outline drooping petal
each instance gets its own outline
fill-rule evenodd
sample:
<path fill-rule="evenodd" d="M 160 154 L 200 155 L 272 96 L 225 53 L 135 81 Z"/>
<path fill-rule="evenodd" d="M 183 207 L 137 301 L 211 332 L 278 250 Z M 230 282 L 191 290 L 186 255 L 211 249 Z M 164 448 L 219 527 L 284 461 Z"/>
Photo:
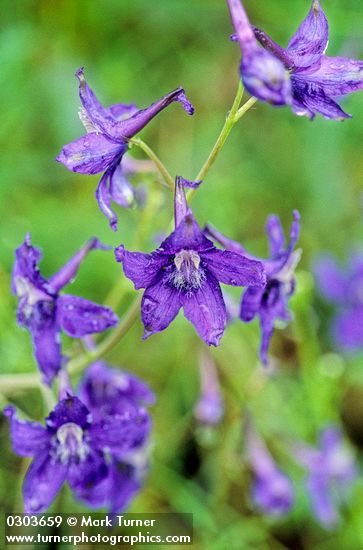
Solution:
<path fill-rule="evenodd" d="M 212 274 L 208 273 L 206 279 L 198 290 L 192 293 L 183 296 L 183 307 L 185 316 L 195 327 L 200 337 L 209 345 L 218 346 L 223 335 L 227 320 L 226 309 L 220 287 L 218 282 Z"/>
<path fill-rule="evenodd" d="M 277 466 L 274 461 L 263 440 L 255 430 L 249 417 L 246 423 L 246 449 L 249 462 L 255 476 L 252 488 L 252 497 L 256 505 L 262 509 L 265 513 L 275 516 L 281 516 L 287 513 L 292 507 L 294 500 L 294 492 L 292 484 L 290 480 Z"/>
<path fill-rule="evenodd" d="M 324 53 L 328 45 L 329 33 L 329 29 L 328 22 L 319 0 L 313 0 L 311 8 L 307 16 L 303 21 L 296 32 L 291 39 L 288 45 L 287 52 L 292 57 L 295 67 L 308 67 L 317 62 Z"/>
<path fill-rule="evenodd" d="M 264 293 L 264 289 L 259 288 L 255 287 L 248 287 L 244 293 L 242 298 L 240 312 L 240 318 L 245 322 L 250 322 L 259 313 L 261 305 L 262 298 Z"/>
<path fill-rule="evenodd" d="M 337 509 L 329 490 L 329 479 L 322 471 L 317 471 L 310 475 L 307 481 L 307 486 L 313 511 L 318 521 L 327 528 L 331 528 L 337 523 L 339 518 Z"/>
<path fill-rule="evenodd" d="M 177 315 L 182 305 L 182 297 L 179 291 L 164 279 L 162 279 L 152 286 L 147 287 L 142 298 L 141 309 L 141 315 L 144 326 L 144 338 L 148 337 L 167 328 Z"/>
<path fill-rule="evenodd" d="M 128 208 L 132 206 L 135 200 L 135 196 L 133 188 L 130 182 L 126 177 L 121 164 L 118 164 L 110 176 L 110 192 L 112 200 L 123 207 Z"/>
<path fill-rule="evenodd" d="M 357 351 L 363 347 L 363 306 L 357 306 L 349 310 L 339 313 L 334 320 L 332 331 L 334 341 L 339 347 L 348 351 Z"/>
<path fill-rule="evenodd" d="M 260 313 L 261 340 L 260 349 L 260 358 L 262 363 L 266 366 L 268 365 L 268 352 L 270 343 L 274 330 L 274 320 L 275 322 L 274 312 L 268 309 L 262 309 Z"/>
<path fill-rule="evenodd" d="M 31 330 L 35 357 L 39 367 L 47 384 L 51 384 L 54 378 L 58 373 L 61 367 L 62 363 L 60 328 L 56 319 L 54 319 L 39 325 Z"/>
<path fill-rule="evenodd" d="M 113 231 L 117 231 L 117 223 L 118 219 L 116 214 L 111 207 L 111 200 L 112 200 L 110 188 L 110 176 L 114 169 L 114 166 L 111 166 L 103 175 L 100 180 L 96 190 L 95 196 L 98 203 L 100 209 L 109 221 L 110 226 Z"/>
<path fill-rule="evenodd" d="M 243 246 L 239 243 L 229 238 L 215 228 L 209 224 L 207 224 L 204 230 L 205 235 L 218 243 L 223 247 L 229 251 L 244 255 L 247 255 Z"/>
<path fill-rule="evenodd" d="M 57 317 L 58 323 L 67 334 L 75 338 L 80 338 L 86 335 L 101 332 L 110 327 L 115 326 L 118 322 L 118 318 L 110 308 L 102 306 L 90 301 L 76 296 L 67 295 L 63 295 L 58 298 Z"/>
<path fill-rule="evenodd" d="M 59 491 L 66 478 L 67 472 L 67 466 L 58 462 L 53 460 L 48 451 L 38 454 L 31 464 L 26 474 L 23 486 L 24 508 L 24 512 L 28 514 L 44 512 L 50 505 Z"/>
<path fill-rule="evenodd" d="M 194 416 L 200 423 L 213 426 L 218 424 L 222 420 L 224 409 L 224 405 L 216 366 L 211 355 L 203 350 L 203 353 L 200 354 L 198 363 L 200 372 L 200 396 L 194 408 Z"/>
<path fill-rule="evenodd" d="M 126 250 L 122 244 L 115 249 L 116 261 L 122 263 L 125 275 L 134 283 L 135 289 L 146 288 L 153 285 L 160 278 L 162 269 L 167 265 L 169 258 L 166 256 L 155 253 L 148 254 L 137 252 L 130 252 Z"/>
<path fill-rule="evenodd" d="M 9 406 L 4 409 L 4 415 L 9 418 L 10 428 L 10 436 L 13 450 L 18 455 L 26 457 L 34 456 L 49 446 L 49 435 L 44 427 L 39 423 L 22 420 L 17 417 L 14 407 Z"/>
<path fill-rule="evenodd" d="M 307 81 L 304 76 L 301 76 L 297 73 L 291 76 L 292 83 L 293 95 L 295 106 L 295 112 L 298 114 L 306 114 L 312 119 L 317 112 L 326 118 L 341 121 L 348 118 L 352 118 L 350 114 L 345 113 L 337 103 L 326 94 L 323 87 L 314 82 Z"/>
<path fill-rule="evenodd" d="M 338 266 L 336 260 L 332 257 L 326 256 L 317 260 L 314 267 L 314 272 L 319 292 L 329 301 L 339 304 L 343 304 L 347 302 L 348 281 L 347 277 L 341 268 Z"/>
<path fill-rule="evenodd" d="M 303 71 L 299 71 L 298 76 L 303 79 L 312 86 L 315 85 L 322 87 L 326 95 L 332 98 L 339 97 L 343 95 L 357 91 L 363 88 L 363 61 L 340 57 L 334 57 L 322 56 L 318 65 L 308 68 Z"/>
<path fill-rule="evenodd" d="M 267 220 L 266 227 L 266 232 L 268 237 L 269 243 L 270 256 L 274 257 L 280 254 L 284 247 L 285 243 L 285 237 L 281 222 L 279 217 L 275 215 L 270 215 Z"/>
<path fill-rule="evenodd" d="M 203 252 L 201 255 L 202 260 L 206 262 L 207 268 L 220 282 L 233 286 L 251 286 L 264 287 L 266 283 L 266 278 L 263 266 L 261 262 L 250 259 L 240 254 L 226 250 L 221 250 L 215 249 L 208 252 Z"/>
<path fill-rule="evenodd" d="M 56 159 L 67 167 L 70 171 L 86 174 L 95 174 L 105 171 L 123 155 L 127 149 L 127 142 L 119 143 L 112 141 L 102 134 L 90 133 L 64 146 L 61 152 Z"/>
<path fill-rule="evenodd" d="M 187 98 L 183 88 L 180 87 L 170 92 L 148 107 L 142 110 L 138 111 L 128 119 L 119 122 L 117 128 L 117 132 L 119 132 L 119 137 L 128 139 L 133 137 L 139 132 L 160 112 L 173 102 L 180 102 L 186 112 L 191 116 L 194 112 L 194 108 Z"/>
<path fill-rule="evenodd" d="M 58 428 L 64 424 L 69 423 L 75 423 L 83 429 L 88 427 L 90 422 L 90 414 L 88 409 L 77 397 L 69 395 L 67 398 L 60 401 L 46 419 L 46 426 L 53 432 L 57 431 Z"/>
<path fill-rule="evenodd" d="M 188 210 L 187 214 L 172 233 L 162 242 L 158 250 L 162 253 L 167 254 L 174 254 L 182 250 L 186 250 L 190 249 L 199 252 L 215 248 L 212 242 L 204 236 L 204 235 L 190 210 Z"/>
<path fill-rule="evenodd" d="M 93 423 L 88 430 L 91 446 L 95 449 L 102 451 L 106 449 L 113 453 L 123 453 L 128 452 L 143 443 L 149 433 L 151 425 L 150 421 L 150 417 L 146 410 L 140 408 L 132 413 L 126 413 L 123 415 L 108 416 L 96 423 Z"/>
<path fill-rule="evenodd" d="M 48 285 L 54 293 L 58 293 L 61 289 L 72 281 L 76 275 L 81 264 L 89 252 L 95 249 L 106 250 L 109 248 L 102 244 L 98 239 L 94 237 L 87 242 L 59 271 L 48 280 Z"/>

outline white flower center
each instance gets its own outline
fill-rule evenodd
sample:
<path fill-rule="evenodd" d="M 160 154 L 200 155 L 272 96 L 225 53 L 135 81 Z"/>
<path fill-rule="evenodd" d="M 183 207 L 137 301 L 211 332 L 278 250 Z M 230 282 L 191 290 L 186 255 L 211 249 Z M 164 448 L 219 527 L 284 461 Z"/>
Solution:
<path fill-rule="evenodd" d="M 201 260 L 199 254 L 192 250 L 183 250 L 175 255 L 174 262 L 175 267 L 170 275 L 170 281 L 178 290 L 182 290 L 188 292 L 199 289 L 205 279 L 205 274 L 200 265 Z"/>
<path fill-rule="evenodd" d="M 89 453 L 89 447 L 83 438 L 83 431 L 81 427 L 73 422 L 69 422 L 62 425 L 57 431 L 56 438 L 57 436 L 56 457 L 64 464 L 68 463 L 72 457 L 79 461 L 83 461 Z"/>

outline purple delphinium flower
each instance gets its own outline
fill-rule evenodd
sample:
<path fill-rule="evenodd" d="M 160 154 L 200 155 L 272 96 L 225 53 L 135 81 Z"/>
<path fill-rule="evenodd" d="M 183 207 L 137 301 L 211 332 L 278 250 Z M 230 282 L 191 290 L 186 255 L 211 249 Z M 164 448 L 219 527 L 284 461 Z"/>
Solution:
<path fill-rule="evenodd" d="M 294 501 L 294 492 L 293 485 L 289 477 L 278 468 L 262 440 L 253 427 L 249 420 L 245 431 L 246 437 L 246 450 L 250 466 L 254 474 L 254 480 L 252 488 L 252 498 L 254 502 L 262 511 L 268 515 L 280 517 L 288 513 L 292 508 Z"/>
<path fill-rule="evenodd" d="M 314 514 L 318 521 L 327 528 L 333 528 L 339 521 L 338 505 L 340 501 L 344 501 L 348 494 L 357 475 L 357 471 L 352 454 L 344 445 L 341 431 L 333 426 L 321 431 L 318 449 L 306 445 L 298 446 L 295 450 L 295 454 L 299 462 L 304 466 L 308 468 L 307 489 Z"/>
<path fill-rule="evenodd" d="M 144 405 L 152 405 L 155 401 L 155 396 L 146 384 L 136 377 L 120 369 L 112 368 L 99 360 L 90 366 L 85 373 L 79 388 L 79 396 L 91 412 L 94 419 L 99 421 L 109 416 L 131 414 L 136 414 L 138 409 L 142 409 L 146 413 L 143 408 Z M 146 432 L 144 437 L 139 443 L 124 451 L 113 453 L 109 460 L 109 475 L 104 480 L 101 488 L 95 485 L 94 490 L 85 492 L 87 500 L 98 506 L 107 506 L 111 511 L 116 512 L 125 509 L 132 499 L 140 489 L 148 468 L 147 436 Z M 150 417 L 145 427 L 148 432 L 151 425 Z"/>
<path fill-rule="evenodd" d="M 279 217 L 273 215 L 268 218 L 266 229 L 270 246 L 270 259 L 260 260 L 263 264 L 266 274 L 267 281 L 266 288 L 248 287 L 242 298 L 240 312 L 240 318 L 245 322 L 249 322 L 259 315 L 262 336 L 260 350 L 260 358 L 263 364 L 268 365 L 268 349 L 277 319 L 287 322 L 291 321 L 291 315 L 288 308 L 288 302 L 295 289 L 295 279 L 294 272 L 301 255 L 301 249 L 294 250 L 299 235 L 300 217 L 298 211 L 293 212 L 294 219 L 291 227 L 290 240 L 286 247 L 284 234 Z M 228 250 L 232 250 L 236 253 L 246 254 L 243 247 L 238 243 L 227 238 L 209 225 L 204 232 Z"/>
<path fill-rule="evenodd" d="M 234 286 L 243 286 L 255 285 L 262 289 L 265 284 L 265 276 L 261 263 L 231 252 L 219 250 L 203 234 L 186 202 L 183 179 L 177 178 L 175 189 L 175 230 L 162 243 L 158 249 L 150 254 L 126 251 L 122 244 L 115 249 L 116 260 L 122 263 L 125 275 L 134 282 L 135 289 L 145 288 L 141 305 L 141 315 L 145 330 L 144 338 L 166 329 L 183 306 L 185 317 L 193 323 L 199 335 L 207 344 L 218 346 L 223 334 L 226 322 L 226 309 L 219 282 Z"/>
<path fill-rule="evenodd" d="M 110 475 L 109 457 L 120 452 L 125 453 L 138 446 L 144 441 L 149 429 L 149 419 L 147 413 L 141 409 L 121 415 L 110 416 L 98 422 L 94 422 L 88 408 L 76 397 L 70 395 L 61 400 L 47 418 L 45 426 L 38 423 L 18 419 L 14 407 L 7 407 L 4 412 L 9 417 L 11 438 L 14 452 L 21 456 L 33 458 L 23 483 L 24 513 L 38 513 L 46 510 L 51 504 L 64 482 L 68 482 L 75 495 L 90 505 L 97 505 L 92 499 L 93 494 L 100 492 Z"/>
<path fill-rule="evenodd" d="M 298 115 L 306 115 L 312 120 L 318 112 L 327 119 L 343 120 L 352 116 L 343 111 L 335 100 L 342 96 L 363 89 L 363 61 L 340 57 L 329 57 L 325 55 L 329 38 L 329 29 L 328 22 L 319 0 L 313 0 L 311 8 L 307 16 L 289 42 L 287 48 L 283 48 L 278 45 L 264 32 L 257 28 L 253 28 L 256 37 L 264 48 L 283 64 L 290 73 L 292 96 L 292 103 L 286 100 L 286 104 L 291 104 L 293 111 Z M 269 72 L 268 65 L 264 71 Z"/>
<path fill-rule="evenodd" d="M 239 42 L 243 55 L 240 67 L 240 72 L 243 83 L 250 94 L 263 101 L 266 101 L 275 105 L 283 105 L 291 103 L 291 85 L 288 73 L 283 63 L 278 58 L 259 46 L 243 6 L 240 0 L 227 0 L 232 20 L 236 33 L 235 40 Z"/>
<path fill-rule="evenodd" d="M 87 334 L 97 333 L 117 324 L 118 318 L 110 309 L 79 297 L 58 293 L 74 278 L 81 263 L 90 250 L 97 248 L 104 248 L 96 238 L 92 239 L 83 247 L 52 277 L 45 279 L 40 273 L 38 265 L 42 256 L 39 249 L 31 245 L 29 233 L 24 242 L 16 251 L 16 257 L 12 277 L 12 291 L 18 298 L 17 320 L 20 326 L 27 328 L 32 336 L 35 356 L 45 381 L 50 384 L 62 365 L 60 333 L 61 329 L 70 336 L 75 338 L 79 338 Z"/>
<path fill-rule="evenodd" d="M 121 164 L 122 158 L 128 148 L 128 140 L 134 136 L 140 131 L 161 111 L 173 102 L 180 102 L 188 114 L 193 114 L 194 109 L 181 87 L 167 94 L 144 110 L 137 110 L 135 105 L 116 104 L 106 108 L 101 104 L 85 80 L 82 67 L 76 73 L 79 83 L 79 92 L 82 105 L 80 113 L 80 118 L 87 131 L 86 135 L 64 146 L 56 160 L 64 164 L 69 170 L 84 174 L 96 174 L 104 171 L 97 189 L 96 196 L 100 208 L 109 220 L 110 225 L 113 230 L 117 230 L 117 217 L 111 206 L 111 200 L 125 207 L 125 192 L 129 191 Z"/>
<path fill-rule="evenodd" d="M 332 332 L 333 340 L 338 346 L 346 351 L 357 351 L 363 348 L 363 253 L 354 253 L 350 258 L 347 271 L 342 269 L 334 258 L 327 255 L 320 258 L 316 263 L 314 268 L 317 285 L 320 292 L 326 300 L 337 306 L 338 310 L 332 325 Z"/>
<path fill-rule="evenodd" d="M 209 352 L 204 351 L 200 353 L 198 364 L 199 362 L 200 376 L 200 397 L 194 409 L 194 416 L 200 423 L 213 426 L 217 424 L 222 420 L 224 409 L 217 369 L 213 359 Z"/>

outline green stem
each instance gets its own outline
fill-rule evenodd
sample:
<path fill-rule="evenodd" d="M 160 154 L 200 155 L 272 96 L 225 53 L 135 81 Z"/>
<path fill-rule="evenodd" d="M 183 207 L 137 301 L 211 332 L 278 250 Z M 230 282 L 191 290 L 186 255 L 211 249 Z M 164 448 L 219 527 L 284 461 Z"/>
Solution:
<path fill-rule="evenodd" d="M 204 179 L 212 166 L 224 145 L 235 123 L 235 119 L 242 99 L 244 89 L 240 80 L 238 87 L 236 95 L 230 111 L 229 112 L 224 124 L 215 144 L 212 149 L 207 159 L 196 177 L 196 181 Z"/>
<path fill-rule="evenodd" d="M 174 189 L 174 180 L 173 178 L 165 166 L 159 158 L 149 146 L 143 141 L 139 138 L 133 138 L 128 141 L 137 146 L 144 151 L 146 155 L 150 158 L 158 169 L 163 178 L 166 185 L 168 187 L 173 191 Z"/>
<path fill-rule="evenodd" d="M 238 122 L 240 118 L 242 118 L 246 112 L 247 112 L 254 106 L 257 101 L 257 98 L 253 97 L 250 98 L 250 99 L 239 108 L 235 115 L 234 124 Z"/>

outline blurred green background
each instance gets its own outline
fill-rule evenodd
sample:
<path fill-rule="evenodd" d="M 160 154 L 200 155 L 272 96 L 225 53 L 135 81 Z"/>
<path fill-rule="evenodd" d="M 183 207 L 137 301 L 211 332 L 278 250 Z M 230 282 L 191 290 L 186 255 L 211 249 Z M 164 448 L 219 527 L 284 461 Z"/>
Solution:
<path fill-rule="evenodd" d="M 246 246 L 252 254 L 265 255 L 267 250 L 264 226 L 268 213 L 279 214 L 287 231 L 294 207 L 301 211 L 303 258 L 298 271 L 298 291 L 292 302 L 296 322 L 274 336 L 271 350 L 279 362 L 278 374 L 267 378 L 258 364 L 259 325 L 243 325 L 237 322 L 227 329 L 220 348 L 212 351 L 218 366 L 225 400 L 225 417 L 219 428 L 207 430 L 197 426 L 192 416 L 199 389 L 198 358 L 201 343 L 182 315 L 164 332 L 140 344 L 142 329 L 139 320 L 118 347 L 106 359 L 142 377 L 155 391 L 159 400 L 153 409 L 154 427 L 152 467 L 144 489 L 132 505 L 131 511 L 193 512 L 196 549 L 290 549 L 348 550 L 363 548 L 363 483 L 359 479 L 337 530 L 326 532 L 313 520 L 302 482 L 305 474 L 290 458 L 285 443 L 300 439 L 314 443 L 319 429 L 331 422 L 343 422 L 359 457 L 363 443 L 363 356 L 347 359 L 337 354 L 326 332 L 329 309 L 317 298 L 311 273 L 312 262 L 321 250 L 329 250 L 343 259 L 349 248 L 362 243 L 363 125 L 363 94 L 354 94 L 343 101 L 343 108 L 354 116 L 344 124 L 318 118 L 313 122 L 294 116 L 290 111 L 259 104 L 238 123 L 192 205 L 201 225 L 208 221 Z M 15 325 L 15 299 L 10 295 L 9 284 L 14 248 L 21 243 L 27 230 L 44 253 L 41 269 L 46 276 L 57 270 L 92 234 L 109 244 L 132 246 L 136 235 L 145 251 L 155 248 L 154 235 L 166 230 L 172 211 L 171 195 L 150 176 L 146 182 L 155 215 L 150 219 L 150 210 L 119 210 L 119 232 L 113 235 L 93 196 L 99 177 L 75 175 L 53 160 L 64 144 L 84 134 L 77 114 L 79 103 L 75 70 L 82 65 L 90 84 L 104 103 L 134 102 L 141 108 L 181 84 L 196 108 L 195 117 L 187 117 L 177 104 L 166 109 L 141 134 L 174 174 L 194 178 L 215 141 L 234 96 L 238 80 L 239 49 L 227 39 L 232 29 L 224 0 L 60 0 L 2 0 L 0 48 L 1 83 L 0 248 L 0 338 L 2 374 L 36 370 L 28 334 Z M 298 496 L 294 511 L 284 520 L 270 520 L 254 510 L 249 497 L 250 476 L 242 452 L 241 410 L 247 405 L 281 467 L 293 478 Z M 131 283 L 120 283 L 123 272 L 110 253 L 92 252 L 69 291 L 99 302 L 115 300 L 114 284 L 123 294 L 118 312 L 121 317 L 133 295 Z M 363 6 L 361 0 L 327 0 L 323 2 L 330 24 L 331 34 L 328 54 L 363 58 Z M 285 45 L 310 7 L 309 0 L 266 0 L 262 3 L 244 2 L 253 22 L 271 34 L 279 42 Z M 27 464 L 11 452 L 5 420 L 1 425 L 0 486 L 1 507 L 7 512 L 21 511 L 21 483 Z M 42 419 L 46 411 L 36 390 L 9 397 L 34 419 Z M 68 512 L 84 510 L 65 489 L 54 505 L 54 510 Z"/>

